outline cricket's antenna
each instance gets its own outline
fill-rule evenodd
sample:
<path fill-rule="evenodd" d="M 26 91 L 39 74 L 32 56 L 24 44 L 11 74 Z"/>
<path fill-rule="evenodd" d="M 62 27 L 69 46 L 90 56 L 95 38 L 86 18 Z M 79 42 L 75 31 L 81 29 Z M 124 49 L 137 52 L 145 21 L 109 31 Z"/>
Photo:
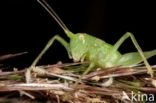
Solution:
<path fill-rule="evenodd" d="M 37 0 L 38 3 L 43 7 L 44 7 L 44 8 L 55 20 L 64 31 L 69 31 L 69 29 L 67 27 L 59 17 L 48 3 L 44 0 Z"/>

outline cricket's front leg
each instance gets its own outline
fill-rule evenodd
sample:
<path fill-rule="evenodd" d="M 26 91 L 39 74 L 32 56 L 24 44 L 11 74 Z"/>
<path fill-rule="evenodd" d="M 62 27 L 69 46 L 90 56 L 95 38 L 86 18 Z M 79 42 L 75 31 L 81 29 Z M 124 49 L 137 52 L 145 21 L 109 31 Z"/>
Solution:
<path fill-rule="evenodd" d="M 75 89 L 80 81 L 81 83 L 82 78 L 89 72 L 91 71 L 91 69 L 95 67 L 95 64 L 93 63 L 92 62 L 89 66 L 78 79 L 75 83 L 74 86 Z"/>
<path fill-rule="evenodd" d="M 50 47 L 53 43 L 55 40 L 56 40 L 62 44 L 66 49 L 68 53 L 70 59 L 72 57 L 71 54 L 70 50 L 69 45 L 63 38 L 58 35 L 56 35 L 50 39 L 47 44 L 37 57 L 33 62 L 29 68 L 27 70 L 25 74 L 26 79 L 26 83 L 30 83 L 31 81 L 31 71 L 33 71 L 38 72 L 36 71 L 41 72 L 36 69 L 35 68 L 36 64 L 38 63 L 41 58 Z"/>

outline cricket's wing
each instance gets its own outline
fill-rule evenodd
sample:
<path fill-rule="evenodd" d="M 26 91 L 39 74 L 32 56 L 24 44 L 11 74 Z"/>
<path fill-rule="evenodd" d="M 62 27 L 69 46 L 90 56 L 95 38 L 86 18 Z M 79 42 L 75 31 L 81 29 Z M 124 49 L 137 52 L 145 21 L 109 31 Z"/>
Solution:
<path fill-rule="evenodd" d="M 124 66 L 134 66 L 143 61 L 143 60 L 139 53 L 137 52 L 130 52 L 132 53 L 127 53 L 122 56 L 120 60 L 119 58 L 119 62 L 118 60 L 117 65 Z M 146 51 L 145 50 L 144 55 L 146 58 L 147 59 L 152 57 L 156 55 L 156 49 L 150 51 Z"/>

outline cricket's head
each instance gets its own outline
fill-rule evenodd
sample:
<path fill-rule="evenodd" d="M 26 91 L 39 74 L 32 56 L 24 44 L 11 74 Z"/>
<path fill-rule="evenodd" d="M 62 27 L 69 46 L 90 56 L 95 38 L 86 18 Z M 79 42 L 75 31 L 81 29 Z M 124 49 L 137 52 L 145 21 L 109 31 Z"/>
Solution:
<path fill-rule="evenodd" d="M 85 38 L 85 34 L 79 33 L 77 33 L 77 35 L 76 33 L 74 37 L 70 39 L 70 46 L 71 52 L 74 62 L 75 62 L 82 61 L 80 62 L 84 61 L 84 60 L 87 55 L 86 56 L 88 49 L 87 44 Z"/>

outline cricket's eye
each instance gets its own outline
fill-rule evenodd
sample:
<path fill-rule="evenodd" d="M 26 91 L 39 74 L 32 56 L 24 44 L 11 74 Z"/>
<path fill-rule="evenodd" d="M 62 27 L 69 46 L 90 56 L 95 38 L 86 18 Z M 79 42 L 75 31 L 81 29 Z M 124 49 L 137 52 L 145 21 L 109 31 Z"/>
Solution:
<path fill-rule="evenodd" d="M 79 36 L 79 40 L 81 40 L 84 45 L 85 42 L 85 38 L 84 34 L 80 34 Z"/>

